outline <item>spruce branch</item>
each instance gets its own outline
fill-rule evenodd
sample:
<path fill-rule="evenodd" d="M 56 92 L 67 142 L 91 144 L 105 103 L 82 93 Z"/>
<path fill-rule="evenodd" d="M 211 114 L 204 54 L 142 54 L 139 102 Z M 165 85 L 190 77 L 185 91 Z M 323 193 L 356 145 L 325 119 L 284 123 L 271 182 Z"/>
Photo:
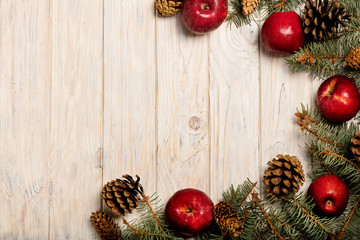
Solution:
<path fill-rule="evenodd" d="M 354 207 L 353 207 L 351 212 L 347 220 L 346 221 L 346 222 L 340 233 L 337 235 L 337 239 L 342 239 L 344 235 L 344 233 L 349 224 L 349 223 L 353 217 L 355 212 L 357 209 L 360 203 L 360 197 L 357 202 Z"/>
<path fill-rule="evenodd" d="M 159 238 L 157 237 L 168 239 L 173 239 L 172 237 L 165 235 L 152 233 L 150 232 L 141 232 L 137 230 L 129 223 L 124 219 L 123 218 L 123 223 L 132 230 L 134 234 L 141 236 L 153 236 Z"/>
<path fill-rule="evenodd" d="M 254 239 L 256 240 L 261 239 L 268 231 L 269 233 L 269 229 L 267 229 L 261 233 L 259 233 L 261 234 Z"/>
<path fill-rule="evenodd" d="M 266 218 L 267 222 L 274 233 L 278 236 L 280 240 L 284 239 L 277 230 L 274 226 L 272 222 L 267 214 L 265 210 L 260 202 L 260 200 L 257 193 L 253 192 L 251 193 L 253 202 L 257 205 L 264 216 Z"/>
<path fill-rule="evenodd" d="M 327 172 L 329 174 L 333 174 L 329 169 L 324 163 L 319 156 L 317 150 L 316 152 L 312 146 L 310 146 L 309 149 L 311 152 L 316 158 L 316 159 Z"/>
<path fill-rule="evenodd" d="M 328 231 L 321 222 L 317 219 L 311 214 L 297 201 L 295 197 L 293 197 L 291 198 L 294 203 L 310 218 L 316 223 L 329 235 L 331 234 Z"/>
<path fill-rule="evenodd" d="M 280 220 L 280 222 L 283 226 L 287 227 L 296 232 L 303 238 L 309 240 L 310 240 L 312 239 L 308 237 L 303 233 L 296 229 L 294 229 L 296 228 L 290 225 L 291 224 L 285 223 L 286 222 Z M 290 238 L 292 238 L 291 236 Z"/>
<path fill-rule="evenodd" d="M 143 191 L 141 194 L 143 198 L 143 200 L 147 205 L 153 216 L 157 224 L 163 233 L 164 231 L 164 230 L 161 225 L 156 215 L 153 210 L 153 207 L 152 209 L 150 202 L 149 204 L 148 195 L 147 197 Z"/>
<path fill-rule="evenodd" d="M 319 153 L 321 155 L 325 155 L 325 154 L 327 155 L 334 156 L 343 160 L 347 162 L 348 163 L 357 170 L 360 171 L 360 167 L 359 167 L 353 163 L 353 162 L 346 158 L 340 155 L 330 151 L 330 148 L 326 148 L 328 149 Z"/>
<path fill-rule="evenodd" d="M 294 116 L 298 117 L 297 123 L 300 127 L 301 131 L 307 130 L 305 131 L 307 131 L 316 137 L 317 139 L 326 143 L 340 147 L 344 147 L 340 144 L 338 144 L 334 142 L 330 141 L 328 136 L 324 137 L 321 137 L 319 134 L 312 130 L 312 126 L 308 124 L 317 125 L 319 125 L 320 124 L 309 116 L 309 115 L 298 112 L 294 114 L 296 115 Z"/>
<path fill-rule="evenodd" d="M 282 1 L 274 6 L 275 9 L 281 7 L 283 10 L 285 7 L 285 3 L 289 0 L 282 0 Z"/>
<path fill-rule="evenodd" d="M 322 60 L 326 59 L 330 59 L 331 61 L 335 63 L 338 60 L 336 59 L 345 58 L 346 56 L 346 54 L 342 55 L 329 55 L 325 52 L 321 55 L 315 56 L 317 55 L 313 55 L 308 51 L 310 50 L 305 49 L 304 51 L 304 55 L 300 55 L 297 59 L 298 63 L 299 61 L 302 65 L 308 62 L 313 63 L 318 59 Z"/>
<path fill-rule="evenodd" d="M 238 208 L 240 208 L 244 202 L 245 202 L 247 198 L 253 191 L 253 190 L 256 186 L 258 182 L 255 182 L 252 186 L 251 188 L 247 193 L 238 206 Z"/>

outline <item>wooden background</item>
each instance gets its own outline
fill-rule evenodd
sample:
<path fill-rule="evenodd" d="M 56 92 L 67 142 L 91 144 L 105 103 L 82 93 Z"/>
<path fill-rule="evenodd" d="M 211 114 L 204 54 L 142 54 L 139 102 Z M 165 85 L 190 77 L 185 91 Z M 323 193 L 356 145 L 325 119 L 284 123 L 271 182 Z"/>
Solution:
<path fill-rule="evenodd" d="M 162 18 L 155 15 L 154 0 L 0 0 L 0 202 L 1 206 L 0 239 L 98 239 L 89 222 L 90 213 L 103 207 L 100 195 L 103 184 L 124 174 L 140 174 L 146 193 L 158 192 L 164 202 L 178 189 L 193 187 L 206 191 L 215 202 L 219 200 L 222 192 L 232 184 L 242 183 L 248 177 L 253 181 L 261 181 L 267 162 L 279 153 L 295 155 L 306 165 L 309 161 L 304 150 L 304 138 L 296 124 L 294 113 L 301 103 L 311 104 L 319 82 L 308 79 L 307 74 L 291 74 L 282 56 L 267 53 L 260 46 L 258 25 L 230 28 L 225 22 L 218 30 L 206 35 L 192 35 L 183 27 L 180 17 Z"/>

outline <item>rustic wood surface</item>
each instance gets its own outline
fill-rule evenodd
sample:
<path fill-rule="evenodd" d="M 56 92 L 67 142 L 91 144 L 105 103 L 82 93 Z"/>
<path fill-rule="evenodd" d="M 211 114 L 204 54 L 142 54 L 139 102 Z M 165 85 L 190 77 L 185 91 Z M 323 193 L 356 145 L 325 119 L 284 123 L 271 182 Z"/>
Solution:
<path fill-rule="evenodd" d="M 268 53 L 260 46 L 259 25 L 231 28 L 225 23 L 214 32 L 204 35 L 192 35 L 184 27 L 179 16 L 164 19 L 155 15 L 153 0 L 0 0 L 0 202 L 1 206 L 0 239 L 98 239 L 89 222 L 90 213 L 104 207 L 100 195 L 103 184 L 124 174 L 139 174 L 147 194 L 157 191 L 164 203 L 178 189 L 193 187 L 206 191 L 215 202 L 221 197 L 221 193 L 232 184 L 242 183 L 246 178 L 260 182 L 267 162 L 279 153 L 295 155 L 307 166 L 309 161 L 304 149 L 304 139 L 296 123 L 294 113 L 302 104 L 312 104 L 318 83 L 308 78 L 306 74 L 294 74 L 290 72 L 282 56 Z"/>

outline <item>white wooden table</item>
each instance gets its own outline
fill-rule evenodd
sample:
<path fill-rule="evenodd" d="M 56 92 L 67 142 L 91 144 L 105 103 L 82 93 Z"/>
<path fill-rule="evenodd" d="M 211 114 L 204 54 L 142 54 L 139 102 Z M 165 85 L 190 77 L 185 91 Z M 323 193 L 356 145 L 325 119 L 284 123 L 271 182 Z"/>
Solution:
<path fill-rule="evenodd" d="M 0 202 L 1 206 L 0 239 L 98 239 L 89 221 L 90 213 L 103 207 L 100 194 L 103 184 L 126 173 L 140 175 L 147 194 L 157 192 L 164 202 L 179 188 L 193 187 L 206 191 L 215 202 L 219 200 L 223 191 L 232 184 L 240 184 L 248 177 L 253 181 L 261 181 L 267 162 L 279 153 L 295 155 L 306 165 L 309 161 L 304 148 L 304 138 L 297 125 L 294 113 L 301 103 L 312 104 L 319 81 L 310 80 L 306 74 L 292 74 L 282 56 L 266 53 L 260 46 L 258 25 L 231 28 L 225 23 L 218 30 L 206 35 L 192 35 L 183 26 L 179 16 L 168 18 L 157 17 L 154 12 L 154 0 L 0 0 Z"/>

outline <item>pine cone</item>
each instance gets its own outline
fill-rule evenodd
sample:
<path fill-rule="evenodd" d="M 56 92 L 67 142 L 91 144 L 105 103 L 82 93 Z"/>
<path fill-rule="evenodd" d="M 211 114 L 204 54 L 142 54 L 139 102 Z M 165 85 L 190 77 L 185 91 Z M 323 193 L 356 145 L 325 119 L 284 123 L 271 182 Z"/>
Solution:
<path fill-rule="evenodd" d="M 357 47 L 351 50 L 349 54 L 348 54 L 346 58 L 346 62 L 349 67 L 353 69 L 358 70 L 360 69 L 360 46 Z"/>
<path fill-rule="evenodd" d="M 260 2 L 260 0 L 242 0 L 241 2 L 242 8 L 242 12 L 244 15 L 248 15 L 254 13 Z"/>
<path fill-rule="evenodd" d="M 132 210 L 136 208 L 143 192 L 143 189 L 140 183 L 139 184 L 140 179 L 138 175 L 136 175 L 137 179 L 135 182 L 130 175 L 125 175 L 123 176 L 124 180 L 117 179 L 107 183 L 103 188 L 102 192 L 102 196 L 104 200 L 106 205 L 110 210 L 118 215 L 123 215 L 127 212 L 131 213 Z"/>
<path fill-rule="evenodd" d="M 360 163 L 360 131 L 358 131 L 357 133 L 356 131 L 356 136 L 351 139 L 351 142 L 352 144 L 350 148 L 353 154 L 355 159 L 357 159 Z"/>
<path fill-rule="evenodd" d="M 329 0 L 320 1 L 314 0 L 306 0 L 305 7 L 303 15 L 303 21 L 304 33 L 308 40 L 321 41 L 330 38 L 337 37 L 339 32 L 339 27 L 341 24 L 346 30 L 346 26 L 343 20 L 346 20 L 350 18 L 350 15 L 347 15 L 346 10 L 344 5 L 340 5 L 334 1 L 329 2 Z"/>
<path fill-rule="evenodd" d="M 90 220 L 94 227 L 97 233 L 101 240 L 122 240 L 121 234 L 121 230 L 117 223 L 108 215 L 106 213 L 99 210 L 99 211 L 91 213 Z"/>
<path fill-rule="evenodd" d="M 274 158 L 273 160 L 268 162 L 269 168 L 265 172 L 264 182 L 267 186 L 266 191 L 266 195 L 269 197 L 275 197 L 274 200 L 278 200 L 278 198 L 285 198 L 289 193 L 293 193 L 297 192 L 305 179 L 303 170 L 301 162 L 295 156 L 283 155 L 280 154 L 276 156 L 278 159 Z"/>
<path fill-rule="evenodd" d="M 236 211 L 228 202 L 224 201 L 221 201 L 215 205 L 213 210 L 213 214 L 216 222 L 221 229 L 231 235 L 235 237 L 239 236 L 242 233 L 243 229 L 243 224 L 245 220 L 246 215 L 246 213 L 244 217 L 240 218 L 237 213 Z"/>
<path fill-rule="evenodd" d="M 179 12 L 182 5 L 182 0 L 156 0 L 155 4 L 158 14 L 162 16 L 171 16 L 175 15 Z"/>

